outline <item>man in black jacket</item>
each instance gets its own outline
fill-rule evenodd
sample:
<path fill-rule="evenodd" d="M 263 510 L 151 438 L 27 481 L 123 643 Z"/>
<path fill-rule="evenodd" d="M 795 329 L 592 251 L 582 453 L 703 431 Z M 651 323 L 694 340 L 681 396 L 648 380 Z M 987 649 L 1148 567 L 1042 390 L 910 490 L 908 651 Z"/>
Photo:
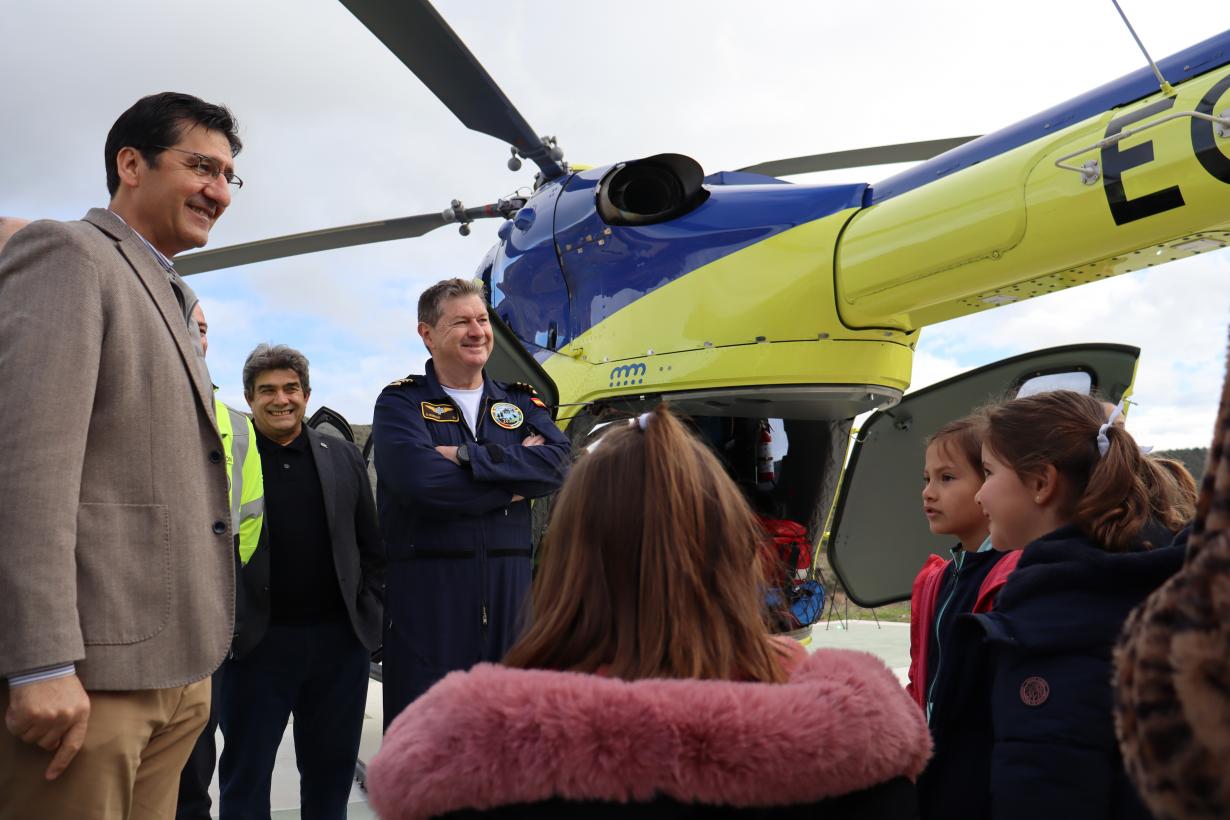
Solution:
<path fill-rule="evenodd" d="M 289 717 L 293 714 L 296 757 L 301 776 L 301 799 L 305 815 L 322 818 L 344 818 L 358 751 L 366 695 L 370 652 L 378 647 L 381 633 L 385 557 L 364 459 L 353 445 L 302 425 L 310 390 L 307 358 L 290 347 L 260 345 L 249 355 L 243 370 L 244 395 L 251 407 L 264 476 L 266 523 L 270 536 L 268 583 L 245 585 L 245 625 L 264 619 L 254 617 L 262 608 L 268 611 L 268 629 L 248 654 L 230 661 L 222 686 L 221 723 L 225 742 L 220 764 L 222 817 L 269 817 L 272 766 Z"/>

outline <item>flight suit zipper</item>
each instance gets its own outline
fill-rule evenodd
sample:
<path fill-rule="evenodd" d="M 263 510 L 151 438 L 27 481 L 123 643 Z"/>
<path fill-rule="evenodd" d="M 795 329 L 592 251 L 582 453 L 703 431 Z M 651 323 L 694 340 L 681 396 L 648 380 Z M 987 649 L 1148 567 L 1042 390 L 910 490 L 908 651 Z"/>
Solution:
<path fill-rule="evenodd" d="M 483 523 L 481 531 L 482 543 L 478 547 L 478 627 L 483 650 L 487 649 L 487 633 L 491 623 L 491 610 L 487 603 L 487 526 Z M 461 421 L 461 429 L 471 437 L 467 443 L 478 446 L 478 433 L 482 428 L 482 423 L 487 417 L 487 412 L 491 407 L 491 396 L 484 396 L 474 425 L 475 429 L 470 430 L 470 424 L 466 422 L 464 413 L 458 407 L 458 415 Z M 504 510 L 504 515 L 509 515 L 507 506 Z"/>
<path fill-rule="evenodd" d="M 484 522 L 481 533 L 483 541 L 480 550 L 480 604 L 481 640 L 482 650 L 486 652 L 489 629 L 488 582 L 487 550 L 488 532 Z M 485 421 L 488 414 L 491 401 L 491 396 L 485 395 L 481 404 L 480 411 L 476 420 L 475 430 L 470 433 L 477 447 L 479 441 L 477 435 Z M 504 511 L 507 515 L 507 506 Z"/>
<path fill-rule="evenodd" d="M 479 574 L 480 592 L 480 650 L 485 656 L 487 648 L 489 627 L 489 611 L 487 591 L 489 585 L 488 578 L 488 567 L 487 544 L 488 538 L 487 525 L 485 521 L 481 525 L 481 534 L 482 542 L 479 549 L 480 575 Z"/>

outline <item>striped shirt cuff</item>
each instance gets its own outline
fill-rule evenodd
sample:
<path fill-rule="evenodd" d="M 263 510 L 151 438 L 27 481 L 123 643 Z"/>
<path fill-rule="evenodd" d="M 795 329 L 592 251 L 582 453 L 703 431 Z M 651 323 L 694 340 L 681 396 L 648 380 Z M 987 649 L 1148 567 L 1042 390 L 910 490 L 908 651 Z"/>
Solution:
<path fill-rule="evenodd" d="M 38 669 L 8 677 L 9 688 L 14 688 L 48 680 L 70 676 L 75 674 L 75 664 L 71 663 L 63 665 Z"/>

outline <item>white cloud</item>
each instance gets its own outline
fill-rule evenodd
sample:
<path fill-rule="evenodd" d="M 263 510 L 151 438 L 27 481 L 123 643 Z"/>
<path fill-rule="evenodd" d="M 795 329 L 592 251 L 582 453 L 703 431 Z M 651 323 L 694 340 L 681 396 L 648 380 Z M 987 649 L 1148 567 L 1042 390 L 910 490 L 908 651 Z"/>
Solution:
<path fill-rule="evenodd" d="M 910 390 L 914 391 L 959 375 L 969 369 L 969 365 L 964 365 L 956 359 L 935 351 L 928 347 L 920 345 L 914 357 L 912 378 Z"/>
<path fill-rule="evenodd" d="M 1127 275 L 947 322 L 923 332 L 917 359 L 924 362 L 933 357 L 968 368 L 1044 347 L 1090 342 L 1111 342 L 1136 346 L 1142 350 L 1134 388 L 1135 406 L 1130 409 L 1130 428 L 1141 441 L 1161 448 L 1207 446 L 1226 363 L 1227 323 L 1230 319 L 1230 251 L 1222 251 Z"/>
<path fill-rule="evenodd" d="M 553 7 L 521 0 L 440 0 L 439 9 L 535 127 L 558 136 L 573 161 L 600 164 L 669 150 L 693 154 L 709 172 L 778 157 L 995 130 L 1140 67 L 1143 60 L 1108 2 L 1079 10 L 1060 0 L 1011 5 L 960 1 L 848 3 L 625 0 L 583 0 Z M 213 247 L 304 230 L 441 210 L 455 196 L 471 205 L 495 200 L 531 178 L 504 170 L 507 149 L 495 140 L 467 131 L 341 4 L 330 0 L 218 0 L 207 9 L 143 0 L 94 3 L 25 3 L 6 8 L 0 76 L 28 79 L 4 84 L 5 127 L 0 135 L 0 213 L 73 219 L 104 199 L 100 154 L 104 135 L 119 112 L 142 94 L 174 87 L 230 104 L 240 117 L 246 146 L 237 167 L 248 183 L 213 233 Z M 423 286 L 445 276 L 471 274 L 494 237 L 495 225 L 487 222 L 464 241 L 449 227 L 415 240 L 287 260 L 193 278 L 213 324 L 212 368 L 226 395 L 236 396 L 242 359 L 257 341 L 283 341 L 301 347 L 314 362 L 314 403 L 327 403 L 364 422 L 382 385 L 416 367 L 424 353 L 414 334 L 414 301 Z M 956 321 L 925 331 L 915 366 L 915 385 L 1013 352 L 1081 340 L 1127 341 L 1144 349 L 1131 423 L 1143 439 L 1186 444 L 1204 441 L 1216 394 L 1228 311 L 1226 252 Z M 1225 24 L 1221 0 L 1134 1 L 1123 4 L 1152 53 L 1161 57 L 1191 45 Z M 882 179 L 894 168 L 824 174 L 827 183 Z"/>

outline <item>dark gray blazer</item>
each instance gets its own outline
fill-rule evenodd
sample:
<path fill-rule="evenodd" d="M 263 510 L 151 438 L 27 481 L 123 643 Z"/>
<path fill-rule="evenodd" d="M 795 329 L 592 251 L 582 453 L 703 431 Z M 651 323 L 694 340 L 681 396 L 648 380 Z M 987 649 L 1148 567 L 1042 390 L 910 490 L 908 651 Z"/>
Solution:
<path fill-rule="evenodd" d="M 351 623 L 357 637 L 372 652 L 381 644 L 386 553 L 378 525 L 373 495 L 365 463 L 358 448 L 343 439 L 305 428 L 321 484 L 332 545 L 335 569 Z M 242 657 L 260 642 L 267 628 L 269 617 L 269 560 L 267 542 L 263 536 L 262 543 L 242 572 L 241 626 L 235 640 L 233 657 Z"/>

